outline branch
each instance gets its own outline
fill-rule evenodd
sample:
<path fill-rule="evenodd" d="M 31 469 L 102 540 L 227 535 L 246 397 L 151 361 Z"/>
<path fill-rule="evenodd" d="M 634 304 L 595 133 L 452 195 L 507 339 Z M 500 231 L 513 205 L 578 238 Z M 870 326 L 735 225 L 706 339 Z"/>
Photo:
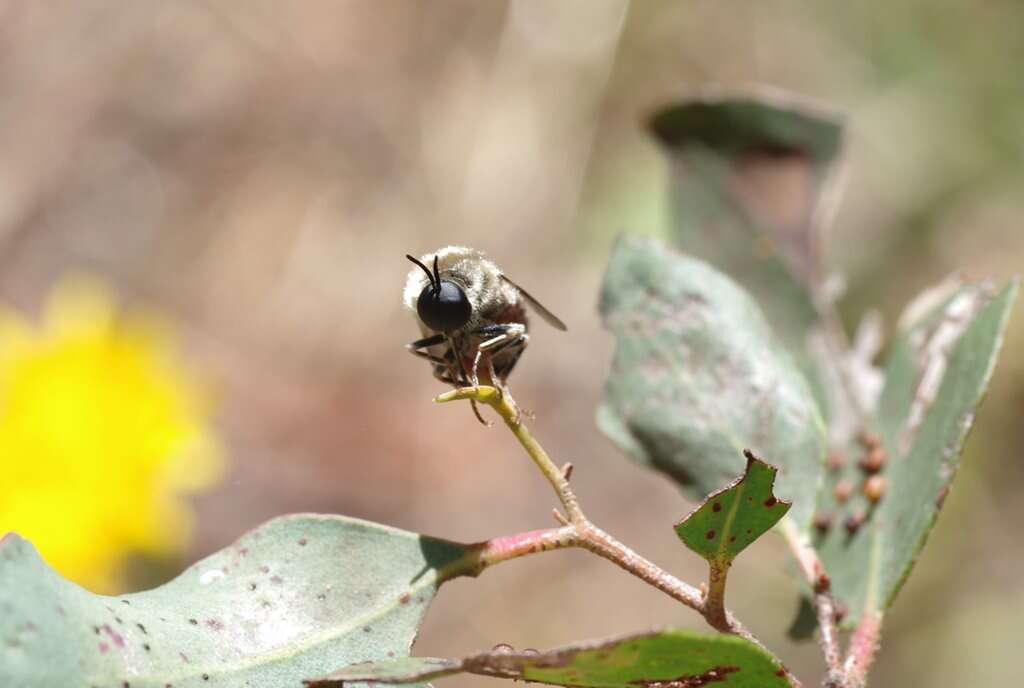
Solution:
<path fill-rule="evenodd" d="M 521 421 L 521 414 L 508 397 L 496 388 L 488 386 L 481 386 L 476 388 L 470 387 L 456 389 L 437 397 L 434 401 L 441 403 L 466 399 L 488 404 L 498 413 L 522 445 L 535 464 L 554 489 L 560 500 L 571 524 L 587 521 L 571 488 L 567 476 L 569 472 L 559 469 Z"/>
<path fill-rule="evenodd" d="M 820 643 L 828 671 L 823 681 L 823 688 L 847 688 L 849 684 L 848 672 L 842 664 L 838 633 L 835 601 L 830 592 L 830 580 L 814 548 L 798 530 L 789 518 L 784 518 L 781 524 L 781 531 L 813 592 L 813 604 L 816 614 L 820 631 Z"/>
<path fill-rule="evenodd" d="M 850 644 L 844 667 L 846 673 L 849 677 L 849 688 L 862 688 L 866 683 L 867 675 L 879 645 L 882 622 L 882 616 L 880 612 L 866 612 L 855 629 Z"/>
<path fill-rule="evenodd" d="M 475 562 L 478 573 L 488 566 L 527 554 L 569 547 L 583 548 L 607 560 L 701 614 L 716 630 L 740 636 L 767 651 L 764 645 L 723 606 L 711 601 L 697 588 L 675 577 L 635 552 L 588 520 L 568 480 L 572 465 L 559 469 L 522 422 L 522 416 L 507 395 L 493 387 L 483 386 L 476 388 L 460 388 L 438 396 L 435 401 L 442 403 L 458 400 L 470 400 L 487 404 L 496 411 L 513 433 L 553 488 L 561 503 L 566 515 L 555 512 L 563 527 L 494 539 L 478 545 Z M 785 668 L 788 681 L 793 688 L 800 688 L 802 683 Z"/>
<path fill-rule="evenodd" d="M 725 607 L 725 592 L 727 576 L 729 570 L 728 566 L 722 567 L 712 563 L 709 568 L 709 578 L 707 594 L 705 600 L 704 611 L 705 617 L 710 625 L 720 630 L 729 626 L 728 613 Z"/>

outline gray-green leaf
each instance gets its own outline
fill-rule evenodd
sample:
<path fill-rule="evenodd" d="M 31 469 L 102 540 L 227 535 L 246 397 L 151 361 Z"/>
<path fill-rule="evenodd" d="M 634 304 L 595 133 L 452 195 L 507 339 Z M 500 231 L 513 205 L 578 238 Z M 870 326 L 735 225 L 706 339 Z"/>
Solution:
<path fill-rule="evenodd" d="M 677 253 L 651 240 L 624 237 L 617 243 L 605 276 L 600 307 L 606 326 L 616 337 L 616 347 L 604 401 L 597 414 L 600 428 L 633 459 L 670 475 L 697 501 L 727 483 L 743 470 L 742 450 L 749 448 L 781 467 L 776 492 L 794 504 L 790 515 L 802 528 L 809 524 L 820 482 L 825 445 L 824 426 L 806 382 L 748 295 L 727 277 L 705 263 Z"/>
<path fill-rule="evenodd" d="M 657 688 L 661 686 L 730 686 L 736 688 L 768 688 L 789 686 L 787 676 L 778 661 L 762 649 L 742 638 L 727 635 L 707 636 L 685 630 L 665 629 L 656 632 L 577 644 L 542 653 L 510 651 L 506 646 L 460 659 L 415 658 L 350 666 L 323 677 L 306 681 L 310 688 L 337 688 L 351 683 L 368 681 L 399 684 L 423 681 L 460 673 L 467 673 L 555 685 L 595 688 Z"/>
<path fill-rule="evenodd" d="M 845 623 L 852 625 L 863 615 L 888 609 L 909 573 L 934 524 L 959 465 L 962 446 L 993 370 L 1018 285 L 1014 282 L 995 295 L 988 285 L 963 286 L 944 302 L 905 326 L 892 346 L 886 365 L 886 381 L 874 423 L 886 461 L 867 470 L 868 447 L 851 447 L 844 464 L 829 472 L 829 489 L 821 491 L 821 512 L 831 514 L 833 525 L 816 543 L 832 582 L 833 591 L 850 609 Z M 865 495 L 865 481 L 872 472 L 883 491 L 874 505 Z M 837 500 L 836 494 L 851 492 L 846 500 Z"/>
<path fill-rule="evenodd" d="M 0 683 L 4 688 L 103 687 L 159 688 L 271 686 L 299 685 L 301 679 L 349 663 L 407 655 L 426 608 L 442 581 L 472 571 L 472 557 L 463 546 L 351 518 L 305 515 L 279 518 L 244 536 L 237 543 L 197 563 L 167 585 L 141 593 L 111 597 L 92 594 L 65 580 L 47 566 L 28 542 L 11 534 L 0 541 Z"/>
<path fill-rule="evenodd" d="M 820 106 L 782 92 L 762 90 L 750 93 L 709 92 L 659 110 L 651 119 L 650 128 L 668 154 L 672 163 L 673 238 L 676 245 L 728 274 L 753 294 L 790 350 L 801 353 L 807 345 L 806 336 L 817 319 L 814 296 L 824 280 L 819 232 L 829 213 L 833 194 L 829 193 L 844 130 L 838 115 Z"/>

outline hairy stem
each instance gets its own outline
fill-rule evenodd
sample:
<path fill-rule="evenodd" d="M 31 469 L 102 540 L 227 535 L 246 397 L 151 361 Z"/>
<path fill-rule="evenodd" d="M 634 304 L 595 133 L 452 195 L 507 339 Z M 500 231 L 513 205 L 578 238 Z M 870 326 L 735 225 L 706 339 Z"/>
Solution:
<path fill-rule="evenodd" d="M 729 625 L 725 603 L 725 594 L 726 582 L 729 566 L 727 565 L 723 567 L 715 564 L 710 564 L 708 589 L 704 604 L 703 612 L 709 624 L 720 630 L 727 629 Z"/>
<path fill-rule="evenodd" d="M 478 544 L 473 547 L 472 561 L 469 566 L 471 575 L 477 575 L 485 569 L 499 563 L 531 554 L 574 546 L 577 540 L 575 527 L 570 526 L 565 527 L 531 531 L 492 539 Z"/>
<path fill-rule="evenodd" d="M 879 644 L 882 624 L 882 614 L 878 612 L 867 612 L 861 619 L 853 633 L 844 666 L 847 675 L 850 679 L 849 684 L 850 688 L 861 688 L 866 685 L 867 675 Z"/>
<path fill-rule="evenodd" d="M 673 576 L 637 553 L 589 521 L 568 481 L 571 465 L 559 469 L 522 422 L 520 413 L 509 398 L 493 387 L 482 386 L 475 388 L 459 388 L 434 399 L 440 403 L 466 399 L 488 404 L 500 415 L 553 488 L 566 513 L 565 518 L 556 511 L 556 518 L 564 525 L 560 528 L 536 531 L 490 540 L 477 546 L 471 568 L 474 574 L 493 564 L 534 553 L 569 547 L 583 548 L 613 563 L 631 574 L 703 615 L 710 625 L 722 632 L 738 635 L 766 650 L 765 646 L 724 607 L 724 574 L 720 580 L 722 588 L 716 602 L 709 602 L 699 589 Z M 791 687 L 798 688 L 803 684 L 782 666 Z"/>
<path fill-rule="evenodd" d="M 827 667 L 827 673 L 823 682 L 824 688 L 846 688 L 850 683 L 842 663 L 837 624 L 835 601 L 830 592 L 830 580 L 814 548 L 799 531 L 789 518 L 784 518 L 781 524 L 781 531 L 813 592 L 812 599 L 818 622 L 820 634 L 820 643 Z"/>

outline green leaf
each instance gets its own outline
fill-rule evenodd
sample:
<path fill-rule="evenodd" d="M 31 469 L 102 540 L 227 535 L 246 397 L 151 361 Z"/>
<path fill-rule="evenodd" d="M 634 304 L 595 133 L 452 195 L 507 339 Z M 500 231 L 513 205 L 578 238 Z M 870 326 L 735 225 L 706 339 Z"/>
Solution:
<path fill-rule="evenodd" d="M 888 609 L 909 574 L 935 522 L 959 466 L 961 449 L 992 373 L 1018 286 L 1013 282 L 996 295 L 988 285 L 964 285 L 937 307 L 907 323 L 893 344 L 887 360 L 885 385 L 873 425 L 887 459 L 878 474 L 886 486 L 880 500 L 873 505 L 862 493 L 868 473 L 861 465 L 870 449 L 860 446 L 849 447 L 843 465 L 829 472 L 828 489 L 821 492 L 820 511 L 832 515 L 833 526 L 815 543 L 832 581 L 832 590 L 850 608 L 845 623 L 852 626 L 863 615 Z M 837 500 L 835 486 L 842 482 L 853 491 L 846 501 Z"/>
<path fill-rule="evenodd" d="M 726 635 L 706 636 L 685 630 L 665 629 L 656 632 L 577 644 L 542 653 L 510 651 L 505 647 L 459 659 L 411 658 L 388 662 L 375 662 L 347 667 L 327 676 L 306 681 L 311 688 L 335 688 L 354 682 L 370 681 L 397 684 L 424 681 L 455 674 L 467 673 L 556 685 L 601 688 L 621 688 L 718 685 L 739 688 L 766 688 L 790 685 L 779 662 L 761 648 L 739 637 Z"/>
<path fill-rule="evenodd" d="M 271 686 L 299 685 L 301 679 L 345 664 L 407 654 L 426 608 L 443 581 L 473 571 L 466 547 L 351 518 L 305 515 L 279 518 L 244 536 L 233 545 L 201 561 L 164 586 L 141 593 L 110 597 L 92 594 L 70 583 L 47 566 L 28 542 L 12 534 L 0 541 L 0 684 L 6 688 L 100 687 L 161 688 Z"/>
<path fill-rule="evenodd" d="M 769 530 L 789 511 L 791 504 L 776 498 L 772 490 L 778 468 L 759 460 L 749 450 L 746 454 L 747 465 L 743 476 L 721 490 L 708 496 L 703 503 L 680 521 L 675 527 L 677 534 L 684 544 L 719 569 L 728 568 L 740 552 Z"/>
<path fill-rule="evenodd" d="M 669 154 L 672 166 L 673 243 L 729 274 L 756 297 L 768 318 L 793 352 L 805 351 L 807 334 L 818 319 L 814 301 L 825 277 L 821 263 L 820 228 L 829 218 L 835 196 L 832 183 L 843 137 L 843 126 L 838 114 L 794 95 L 762 89 L 754 92 L 733 94 L 712 91 L 659 110 L 650 120 L 650 129 Z"/>
<path fill-rule="evenodd" d="M 705 263 L 676 253 L 651 240 L 624 237 L 617 243 L 603 282 L 601 305 L 605 326 L 615 334 L 616 346 L 604 402 L 596 416 L 601 429 L 633 459 L 668 474 L 699 500 L 733 478 L 741 471 L 740 452 L 747 447 L 779 464 L 778 493 L 795 504 L 790 515 L 802 528 L 809 524 L 820 482 L 825 445 L 824 426 L 806 382 L 767 324 L 756 305 L 740 287 Z"/>
<path fill-rule="evenodd" d="M 798 599 L 798 606 L 795 614 L 786 633 L 789 638 L 796 642 L 801 642 L 809 640 L 813 638 L 815 633 L 818 629 L 818 619 L 812 602 L 806 595 L 801 595 Z"/>

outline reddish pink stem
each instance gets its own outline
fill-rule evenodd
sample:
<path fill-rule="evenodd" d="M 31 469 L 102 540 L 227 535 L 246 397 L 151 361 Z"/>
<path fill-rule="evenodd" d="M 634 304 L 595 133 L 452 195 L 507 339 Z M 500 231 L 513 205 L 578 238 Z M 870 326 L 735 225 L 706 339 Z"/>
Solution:
<path fill-rule="evenodd" d="M 495 564 L 531 554 L 574 546 L 576 542 L 576 530 L 571 525 L 559 528 L 543 529 L 499 537 L 474 545 L 477 566 L 474 575 Z"/>
<path fill-rule="evenodd" d="M 846 673 L 852 680 L 854 686 L 863 686 L 866 681 L 867 675 L 879 645 L 882 622 L 882 614 L 878 612 L 867 612 L 860 620 L 852 636 L 845 664 Z"/>

